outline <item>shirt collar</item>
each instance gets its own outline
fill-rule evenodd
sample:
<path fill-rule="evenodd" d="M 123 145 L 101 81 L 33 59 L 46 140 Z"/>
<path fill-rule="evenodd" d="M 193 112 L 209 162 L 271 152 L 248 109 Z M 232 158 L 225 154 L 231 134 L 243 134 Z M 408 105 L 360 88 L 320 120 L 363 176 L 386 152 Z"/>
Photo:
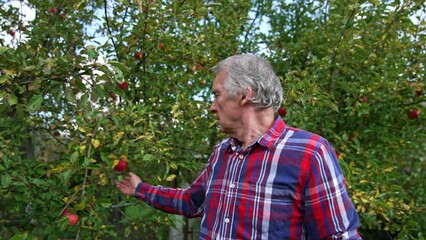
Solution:
<path fill-rule="evenodd" d="M 278 116 L 275 121 L 271 128 L 256 141 L 261 145 L 266 147 L 269 149 L 274 146 L 274 145 L 286 126 L 285 122 L 284 122 L 280 116 Z"/>
<path fill-rule="evenodd" d="M 286 126 L 285 122 L 282 120 L 280 116 L 278 116 L 275 120 L 275 121 L 271 128 L 266 131 L 256 142 L 251 145 L 251 147 L 257 143 L 262 146 L 267 147 L 269 150 L 275 143 L 277 138 L 279 137 Z M 240 148 L 240 144 L 238 140 L 234 138 L 229 138 L 226 142 L 226 148 L 230 151 L 234 152 Z"/>

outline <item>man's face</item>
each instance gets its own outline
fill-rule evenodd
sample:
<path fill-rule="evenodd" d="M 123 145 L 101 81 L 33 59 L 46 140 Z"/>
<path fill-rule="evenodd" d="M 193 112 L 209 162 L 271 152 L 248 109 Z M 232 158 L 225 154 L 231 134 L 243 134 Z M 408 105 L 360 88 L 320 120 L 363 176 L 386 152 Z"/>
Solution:
<path fill-rule="evenodd" d="M 232 134 L 236 129 L 241 119 L 241 115 L 242 109 L 241 102 L 242 96 L 238 95 L 234 97 L 229 96 L 224 86 L 224 81 L 227 75 L 226 71 L 222 69 L 216 76 L 214 81 L 212 90 L 214 95 L 214 99 L 209 110 L 216 115 L 220 126 L 220 130 L 226 133 Z"/>

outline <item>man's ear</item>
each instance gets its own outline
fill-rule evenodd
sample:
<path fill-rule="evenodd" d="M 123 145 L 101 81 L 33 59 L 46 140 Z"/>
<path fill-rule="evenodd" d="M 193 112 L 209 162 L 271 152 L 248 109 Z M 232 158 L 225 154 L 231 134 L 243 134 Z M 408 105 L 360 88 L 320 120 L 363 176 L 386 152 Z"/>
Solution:
<path fill-rule="evenodd" d="M 251 88 L 247 88 L 245 92 L 246 93 L 242 95 L 241 104 L 242 105 L 244 105 L 250 103 L 254 96 L 255 96 L 254 92 Z"/>

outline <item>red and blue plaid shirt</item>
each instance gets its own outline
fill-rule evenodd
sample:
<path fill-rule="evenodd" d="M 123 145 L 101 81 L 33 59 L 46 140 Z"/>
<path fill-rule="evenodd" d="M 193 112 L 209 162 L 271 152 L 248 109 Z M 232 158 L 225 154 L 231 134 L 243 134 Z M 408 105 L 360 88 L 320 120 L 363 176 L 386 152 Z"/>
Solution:
<path fill-rule="evenodd" d="M 202 216 L 199 239 L 361 239 L 357 232 L 359 225 L 358 215 L 347 193 L 343 176 L 334 149 L 325 139 L 315 134 L 287 126 L 279 116 L 272 127 L 252 145 L 246 149 L 241 149 L 236 139 L 229 138 L 216 146 L 204 170 L 188 189 L 176 189 L 153 186 L 143 182 L 138 185 L 135 194 L 137 198 L 162 211 L 193 217 Z"/>

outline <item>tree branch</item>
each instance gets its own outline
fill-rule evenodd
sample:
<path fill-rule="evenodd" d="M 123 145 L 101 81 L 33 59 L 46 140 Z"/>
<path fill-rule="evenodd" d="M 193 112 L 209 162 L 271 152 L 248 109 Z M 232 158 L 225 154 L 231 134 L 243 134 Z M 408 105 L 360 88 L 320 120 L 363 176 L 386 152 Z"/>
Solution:
<path fill-rule="evenodd" d="M 120 57 L 118 53 L 117 47 L 113 37 L 112 32 L 110 27 L 108 13 L 107 0 L 104 0 L 104 11 L 105 19 L 107 27 L 108 33 L 112 42 L 114 49 L 115 52 L 117 57 L 117 59 L 120 63 Z"/>

